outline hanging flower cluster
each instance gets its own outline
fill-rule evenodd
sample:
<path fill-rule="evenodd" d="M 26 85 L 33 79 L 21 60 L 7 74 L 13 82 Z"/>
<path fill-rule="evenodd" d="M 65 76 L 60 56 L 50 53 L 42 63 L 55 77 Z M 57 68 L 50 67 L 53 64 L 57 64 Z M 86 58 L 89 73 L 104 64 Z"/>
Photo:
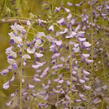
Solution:
<path fill-rule="evenodd" d="M 74 18 L 70 9 L 61 7 L 56 7 L 55 12 L 56 13 L 58 13 L 63 10 L 66 15 L 62 17 L 57 19 L 56 21 L 49 25 L 48 23 L 46 32 L 37 32 L 37 33 L 33 40 L 30 41 L 28 37 L 28 29 L 31 25 L 31 24 L 28 20 L 27 25 L 27 29 L 25 29 L 22 25 L 15 23 L 15 24 L 11 26 L 12 31 L 13 32 L 9 33 L 10 39 L 10 47 L 6 49 L 7 58 L 8 64 L 9 62 L 9 67 L 0 72 L 1 75 L 5 75 L 11 72 L 13 72 L 13 74 L 12 78 L 2 85 L 4 89 L 9 89 L 12 82 L 16 80 L 17 76 L 16 77 L 16 73 L 19 74 L 19 79 L 20 77 L 23 86 L 22 89 L 22 98 L 23 102 L 25 102 L 29 101 L 34 98 L 34 102 L 38 102 L 39 109 L 40 108 L 48 108 L 49 106 L 60 107 L 60 106 L 66 109 L 73 107 L 74 103 L 80 103 L 87 102 L 88 91 L 91 91 L 90 80 L 91 70 L 89 69 L 91 65 L 89 64 L 93 63 L 90 52 L 91 50 L 91 44 L 88 40 L 86 32 L 83 27 L 81 23 L 80 24 L 76 24 L 76 19 Z M 30 69 L 34 69 L 34 74 L 32 78 L 31 83 L 27 82 L 29 80 L 24 79 L 23 76 L 23 70 L 30 63 L 31 67 Z M 39 19 L 38 20 L 39 26 L 43 26 L 43 25 L 46 21 Z M 8 106 L 12 104 L 12 100 L 11 102 L 7 103 Z M 18 96 L 15 91 L 15 94 L 11 97 L 15 96 Z M 31 60 L 31 63 L 28 62 Z M 22 77 L 20 76 L 22 73 Z"/>

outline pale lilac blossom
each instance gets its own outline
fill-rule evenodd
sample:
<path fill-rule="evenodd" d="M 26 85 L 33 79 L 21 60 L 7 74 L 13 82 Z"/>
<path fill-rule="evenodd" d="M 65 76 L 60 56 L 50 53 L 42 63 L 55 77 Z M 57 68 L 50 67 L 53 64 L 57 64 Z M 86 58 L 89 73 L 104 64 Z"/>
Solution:
<path fill-rule="evenodd" d="M 54 31 L 54 25 L 52 25 L 47 29 L 50 31 Z"/>
<path fill-rule="evenodd" d="M 92 46 L 91 45 L 90 43 L 85 41 L 84 43 L 83 41 L 83 46 L 87 48 Z"/>
<path fill-rule="evenodd" d="M 85 70 L 83 70 L 83 74 L 87 76 L 90 75 L 90 72 L 89 72 Z"/>
<path fill-rule="evenodd" d="M 31 84 L 28 85 L 29 89 L 31 89 L 35 88 L 35 86 Z"/>
<path fill-rule="evenodd" d="M 47 74 L 50 68 L 48 66 L 47 69 L 46 67 L 40 76 L 40 78 L 44 78 Z"/>
<path fill-rule="evenodd" d="M 10 86 L 10 84 L 8 80 L 7 82 L 3 84 L 3 89 L 8 89 Z"/>
<path fill-rule="evenodd" d="M 43 63 L 38 62 L 37 61 L 35 65 L 32 65 L 32 68 L 37 69 L 41 67 L 45 64 L 47 63 L 45 62 L 41 62 Z"/>
<path fill-rule="evenodd" d="M 1 75 L 6 75 L 10 72 L 9 71 L 8 69 L 4 69 L 4 70 L 0 72 Z"/>
<path fill-rule="evenodd" d="M 29 47 L 28 46 L 27 51 L 29 54 L 34 54 L 36 50 L 36 48 L 35 47 L 31 48 Z"/>
<path fill-rule="evenodd" d="M 66 19 L 62 18 L 56 22 L 61 25 L 65 25 L 65 20 Z"/>
<path fill-rule="evenodd" d="M 44 56 L 42 55 L 44 54 L 39 53 L 38 54 L 36 51 L 35 56 L 39 58 Z"/>
<path fill-rule="evenodd" d="M 22 57 L 24 60 L 29 59 L 31 59 L 31 56 L 28 54 L 24 54 Z"/>

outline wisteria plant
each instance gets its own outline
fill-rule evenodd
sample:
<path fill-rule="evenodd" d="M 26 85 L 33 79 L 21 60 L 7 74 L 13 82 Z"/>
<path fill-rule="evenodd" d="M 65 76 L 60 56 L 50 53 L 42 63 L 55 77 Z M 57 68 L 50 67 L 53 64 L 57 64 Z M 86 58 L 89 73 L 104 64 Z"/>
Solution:
<path fill-rule="evenodd" d="M 51 14 L 44 19 L 39 17 L 33 20 L 29 19 L 25 20 L 13 20 L 8 21 L 14 23 L 10 25 L 10 31 L 7 35 L 10 37 L 9 46 L 5 51 L 7 58 L 8 65 L 7 68 L 1 70 L 0 74 L 3 76 L 11 75 L 10 79 L 4 82 L 2 87 L 4 91 L 14 87 L 13 91 L 10 95 L 5 104 L 8 109 L 109 109 L 109 84 L 106 82 L 102 82 L 99 77 L 96 76 L 96 73 L 99 72 L 100 65 L 104 64 L 98 59 L 100 54 L 103 61 L 103 55 L 104 49 L 100 46 L 100 42 L 95 36 L 99 35 L 99 31 L 104 31 L 104 30 L 108 31 L 108 29 L 100 26 L 98 22 L 99 17 L 100 17 L 108 22 L 109 20 L 109 1 L 102 2 L 100 5 L 97 0 L 93 1 L 87 1 L 88 5 L 91 11 L 89 14 L 86 9 L 83 9 L 81 15 L 77 15 L 72 8 L 73 6 L 78 8 L 85 3 L 82 2 L 75 4 L 68 2 L 66 7 L 63 5 L 58 7 L 54 7 L 50 10 L 50 8 L 47 9 L 49 14 L 49 9 Z M 104 72 L 103 78 L 107 78 L 106 77 Z M 6 22 L 3 19 L 2 22 Z"/>

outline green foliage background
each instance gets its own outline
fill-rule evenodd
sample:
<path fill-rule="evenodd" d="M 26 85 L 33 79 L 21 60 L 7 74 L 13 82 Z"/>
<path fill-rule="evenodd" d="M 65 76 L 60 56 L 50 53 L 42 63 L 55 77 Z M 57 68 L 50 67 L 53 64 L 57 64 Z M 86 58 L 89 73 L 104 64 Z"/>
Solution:
<path fill-rule="evenodd" d="M 0 0 L 0 19 L 16 18 L 25 19 L 33 19 L 37 18 L 41 16 L 44 18 L 45 18 L 51 14 L 52 14 L 51 10 L 54 9 L 55 6 L 65 5 L 68 1 L 74 3 L 78 3 L 82 0 Z M 109 85 L 109 64 L 109 33 L 104 31 L 99 31 L 99 33 L 95 36 L 94 37 L 95 41 L 101 40 L 100 41 L 100 45 L 98 46 L 93 45 L 94 49 L 96 47 L 101 47 L 105 50 L 104 51 L 103 53 L 99 53 L 99 57 L 94 61 L 101 61 L 102 64 L 98 65 L 98 71 L 94 71 L 95 78 L 96 77 L 98 77 L 102 79 L 103 81 L 104 82 Z M 8 33 L 10 30 L 10 23 L 1 23 L 0 21 L 0 71 L 7 67 L 8 63 L 7 65 L 6 59 L 5 50 L 9 45 L 9 38 Z M 4 90 L 2 87 L 3 83 L 8 80 L 11 76 L 10 73 L 9 75 L 4 77 L 2 76 L 0 76 L 0 109 L 4 109 L 6 108 L 4 103 L 8 100 L 10 93 L 14 91 L 14 89 L 18 86 L 13 86 L 12 88 L 8 90 Z M 87 8 L 87 13 L 90 14 L 91 14 L 91 8 L 87 6 L 87 4 L 83 3 L 85 4 L 80 7 L 76 8 L 75 7 L 73 8 L 74 14 L 74 16 L 78 16 L 82 13 L 82 9 Z M 109 27 L 109 22 L 106 21 L 101 18 L 98 19 L 98 24 L 102 25 L 104 27 Z M 44 8 L 50 8 L 52 9 L 48 11 Z M 105 0 L 99 0 L 99 3 L 103 3 L 101 2 Z M 36 32 L 38 30 L 40 30 L 40 28 L 36 28 Z M 89 31 L 89 32 L 93 34 L 93 30 L 91 31 Z M 32 38 L 30 37 L 29 37 L 30 39 Z M 107 95 L 108 97 L 109 95 L 109 94 Z"/>

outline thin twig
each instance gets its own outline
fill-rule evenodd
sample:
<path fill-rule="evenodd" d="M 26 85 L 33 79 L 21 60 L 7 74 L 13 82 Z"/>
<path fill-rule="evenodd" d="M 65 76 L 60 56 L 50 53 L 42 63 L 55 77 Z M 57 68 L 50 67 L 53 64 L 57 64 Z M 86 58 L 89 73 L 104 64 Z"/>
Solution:
<path fill-rule="evenodd" d="M 37 24 L 38 20 L 30 19 L 23 19 L 13 18 L 9 18 L 7 19 L 2 19 L 1 18 L 0 23 L 16 23 L 14 22 L 18 23 L 27 24 L 27 21 L 31 21 L 29 22 L 35 21 Z M 107 27 L 96 25 L 97 26 L 101 28 L 99 29 L 105 30 L 103 31 L 109 32 L 109 27 Z M 77 23 L 73 25 L 75 25 L 75 26 L 79 24 Z"/>
<path fill-rule="evenodd" d="M 1 18 L 0 23 L 16 23 L 14 22 L 19 23 L 27 24 L 27 22 L 28 20 L 31 21 L 30 19 L 17 19 L 13 18 L 15 19 L 10 18 L 8 19 L 2 19 Z"/>

